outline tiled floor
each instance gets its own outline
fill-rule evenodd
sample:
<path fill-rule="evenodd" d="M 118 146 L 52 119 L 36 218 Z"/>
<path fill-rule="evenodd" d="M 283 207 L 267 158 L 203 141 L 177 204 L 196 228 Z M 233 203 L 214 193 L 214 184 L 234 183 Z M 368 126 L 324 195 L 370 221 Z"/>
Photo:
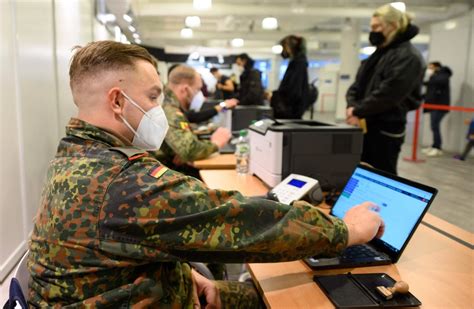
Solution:
<path fill-rule="evenodd" d="M 398 169 L 400 176 L 432 186 L 438 189 L 438 194 L 430 208 L 429 212 L 445 220 L 466 230 L 474 233 L 474 158 L 470 157 L 465 161 L 460 161 L 453 158 L 454 153 L 445 153 L 442 157 L 428 158 L 423 155 L 419 156 L 426 162 L 418 163 L 413 163 L 400 159 Z M 402 157 L 409 157 L 411 154 L 409 145 L 405 145 L 402 150 Z"/>

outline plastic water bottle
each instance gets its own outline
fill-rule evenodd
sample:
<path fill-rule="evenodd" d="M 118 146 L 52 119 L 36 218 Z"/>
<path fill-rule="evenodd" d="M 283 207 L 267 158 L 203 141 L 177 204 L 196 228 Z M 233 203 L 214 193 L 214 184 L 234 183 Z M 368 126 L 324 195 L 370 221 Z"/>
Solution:
<path fill-rule="evenodd" d="M 239 133 L 239 137 L 238 141 L 236 145 L 236 150 L 235 154 L 236 158 L 236 170 L 238 174 L 247 174 L 249 170 L 249 168 L 250 146 L 248 142 L 247 135 L 248 134 L 247 130 L 241 130 Z"/>

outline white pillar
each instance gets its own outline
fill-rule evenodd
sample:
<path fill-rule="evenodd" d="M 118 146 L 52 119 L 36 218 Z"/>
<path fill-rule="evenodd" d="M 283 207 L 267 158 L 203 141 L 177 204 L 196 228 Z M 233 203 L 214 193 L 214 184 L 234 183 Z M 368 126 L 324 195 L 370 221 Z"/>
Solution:
<path fill-rule="evenodd" d="M 345 97 L 347 90 L 354 80 L 360 63 L 359 57 L 360 41 L 360 25 L 359 21 L 352 18 L 346 18 L 345 24 L 341 33 L 340 57 L 341 61 L 339 76 L 338 88 L 336 98 L 336 119 L 339 120 L 345 119 L 346 101 Z"/>
<path fill-rule="evenodd" d="M 279 79 L 279 75 L 281 62 L 281 56 L 279 55 L 273 55 L 271 58 L 271 69 L 268 73 L 269 80 L 268 87 L 269 92 L 278 88 L 280 83 Z"/>

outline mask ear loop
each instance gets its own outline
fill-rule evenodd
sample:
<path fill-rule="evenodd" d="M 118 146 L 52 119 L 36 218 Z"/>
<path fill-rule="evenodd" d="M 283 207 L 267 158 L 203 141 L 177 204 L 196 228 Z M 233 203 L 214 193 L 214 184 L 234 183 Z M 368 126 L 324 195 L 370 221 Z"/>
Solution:
<path fill-rule="evenodd" d="M 145 110 L 142 108 L 133 100 L 126 94 L 121 90 L 121 94 L 131 103 L 136 107 L 143 113 L 146 115 L 147 114 Z"/>
<path fill-rule="evenodd" d="M 138 133 L 122 115 L 119 115 L 119 116 L 127 127 L 128 128 L 134 133 L 134 136 L 138 137 L 143 143 L 148 145 L 149 146 L 148 144 Z M 145 116 L 149 117 L 145 111 L 127 95 L 122 91 L 121 92 L 123 96 L 131 103 L 141 111 L 143 112 Z"/>

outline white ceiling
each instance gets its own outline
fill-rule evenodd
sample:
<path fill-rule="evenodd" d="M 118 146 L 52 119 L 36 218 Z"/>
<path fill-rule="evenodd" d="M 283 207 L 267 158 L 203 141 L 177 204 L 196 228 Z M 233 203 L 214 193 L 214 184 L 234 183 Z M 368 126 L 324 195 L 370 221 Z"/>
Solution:
<path fill-rule="evenodd" d="M 227 54 L 245 51 L 251 53 L 271 53 L 271 47 L 287 34 L 295 34 L 302 35 L 307 39 L 310 51 L 314 53 L 338 53 L 340 38 L 340 32 L 349 18 L 358 19 L 362 27 L 361 43 L 367 42 L 367 34 L 370 17 L 375 8 L 388 2 L 377 0 L 317 0 L 309 1 L 273 0 L 213 0 L 212 10 L 198 11 L 194 9 L 191 0 L 112 0 L 116 3 L 121 2 L 129 6 L 134 19 L 133 24 L 137 29 L 143 44 L 158 47 L 163 47 L 169 52 L 179 52 L 184 53 L 198 50 L 205 54 Z M 472 6 L 472 0 L 443 1 L 439 0 L 417 0 L 407 2 L 407 10 L 415 15 L 414 23 L 421 27 L 423 33 L 415 38 L 415 43 L 426 44 L 429 39 L 429 23 L 445 20 L 469 10 Z M 185 16 L 196 15 L 201 17 L 201 27 L 193 29 L 194 34 L 192 39 L 181 38 L 180 31 L 184 26 Z M 279 26 L 278 30 L 264 30 L 261 26 L 262 18 L 272 16 L 278 18 Z M 243 38 L 246 44 L 241 48 L 232 48 L 229 41 L 234 38 Z M 117 21 L 125 30 L 128 23 L 118 17 Z M 131 32 L 124 30 L 131 40 Z"/>

